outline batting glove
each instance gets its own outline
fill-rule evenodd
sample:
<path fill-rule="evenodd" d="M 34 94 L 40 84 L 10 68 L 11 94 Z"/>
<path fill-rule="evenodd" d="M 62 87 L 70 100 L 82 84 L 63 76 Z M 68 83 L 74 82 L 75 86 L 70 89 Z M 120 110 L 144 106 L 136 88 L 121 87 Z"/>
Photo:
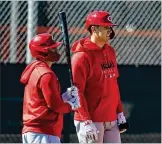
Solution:
<path fill-rule="evenodd" d="M 78 94 L 78 90 L 77 87 L 73 86 L 69 88 L 68 88 L 66 92 L 64 94 L 63 92 L 62 98 L 64 102 L 70 104 L 72 108 L 72 110 L 75 110 L 79 108 L 80 107 L 80 103 Z"/>
<path fill-rule="evenodd" d="M 98 140 L 98 134 L 99 132 L 96 127 L 91 120 L 86 120 L 88 121 L 84 121 L 85 131 L 84 135 L 87 143 L 91 143 L 96 140 Z"/>
<path fill-rule="evenodd" d="M 118 114 L 118 124 L 120 132 L 120 133 L 124 133 L 129 127 L 129 125 L 126 121 L 126 119 L 123 112 L 119 113 Z"/>

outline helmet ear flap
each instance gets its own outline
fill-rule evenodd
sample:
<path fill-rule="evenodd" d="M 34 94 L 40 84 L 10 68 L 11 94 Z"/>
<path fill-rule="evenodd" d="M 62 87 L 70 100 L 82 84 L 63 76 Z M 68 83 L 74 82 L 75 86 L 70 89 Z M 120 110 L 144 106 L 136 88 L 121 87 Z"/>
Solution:
<path fill-rule="evenodd" d="M 48 53 L 45 53 L 40 51 L 39 54 L 43 56 L 43 57 L 47 57 L 48 55 Z"/>
<path fill-rule="evenodd" d="M 113 39 L 115 37 L 115 33 L 112 27 L 111 28 L 111 32 L 109 37 L 111 38 L 109 39 Z"/>

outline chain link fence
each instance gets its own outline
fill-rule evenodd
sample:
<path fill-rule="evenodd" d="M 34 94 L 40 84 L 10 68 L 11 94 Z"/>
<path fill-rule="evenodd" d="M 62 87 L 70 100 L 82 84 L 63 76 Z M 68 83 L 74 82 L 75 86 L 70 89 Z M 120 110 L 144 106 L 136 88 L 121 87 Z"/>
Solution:
<path fill-rule="evenodd" d="M 90 36 L 85 29 L 85 19 L 88 14 L 92 11 L 97 10 L 104 10 L 110 12 L 114 23 L 119 24 L 114 29 L 116 33 L 116 37 L 110 42 L 114 47 L 116 51 L 117 55 L 118 64 L 129 65 L 160 65 L 161 60 L 160 56 L 161 40 L 161 1 L 0 1 L 0 26 L 1 34 L 0 41 L 1 39 L 0 48 L 0 62 L 7 63 L 29 63 L 31 59 L 30 53 L 27 47 L 30 40 L 34 35 L 39 33 L 48 32 L 54 35 L 55 39 L 59 41 L 62 40 L 59 23 L 58 13 L 61 11 L 65 11 L 66 12 L 69 31 L 69 37 L 71 46 L 72 43 L 80 38 Z M 60 61 L 57 63 L 62 64 L 66 63 L 66 58 L 64 48 L 60 46 L 59 51 L 62 55 Z"/>
<path fill-rule="evenodd" d="M 116 51 L 118 64 L 121 65 L 161 65 L 161 51 L 160 53 L 161 45 L 161 1 L 31 1 L 0 1 L 0 34 L 1 32 L 0 41 L 0 63 L 29 63 L 31 60 L 31 56 L 28 48 L 28 44 L 31 38 L 36 34 L 46 32 L 53 34 L 57 41 L 61 41 L 62 39 L 59 23 L 58 13 L 61 11 L 66 11 L 67 20 L 69 31 L 69 38 L 71 46 L 73 42 L 83 37 L 90 36 L 85 29 L 85 19 L 87 15 L 91 12 L 95 10 L 100 10 L 109 11 L 112 16 L 112 21 L 118 25 L 118 26 L 114 28 L 116 34 L 115 39 L 112 40 L 111 43 L 114 47 Z M 157 133 L 152 133 L 150 134 L 144 134 L 132 135 L 126 134 L 122 135 L 122 142 L 135 143 L 161 143 L 161 134 Z M 9 134 L 0 134 L 0 142 L 13 142 L 17 143 L 21 142 L 21 135 Z M 65 52 L 63 47 L 59 47 L 59 51 L 62 55 L 59 61 L 58 60 L 58 64 L 66 64 L 66 59 Z M 71 142 L 77 142 L 76 135 L 71 135 Z"/>

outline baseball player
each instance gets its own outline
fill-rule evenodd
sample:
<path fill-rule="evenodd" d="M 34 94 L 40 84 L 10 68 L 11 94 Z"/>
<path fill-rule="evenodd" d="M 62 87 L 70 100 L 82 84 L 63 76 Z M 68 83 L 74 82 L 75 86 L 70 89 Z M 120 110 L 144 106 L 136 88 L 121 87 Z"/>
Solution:
<path fill-rule="evenodd" d="M 59 60 L 60 56 L 61 55 L 57 52 L 57 48 L 60 44 L 60 42 L 56 42 L 52 37 L 52 35 L 47 33 L 42 33 L 44 34 L 39 34 L 34 37 L 30 42 L 29 46 L 32 56 L 37 59 L 35 60 L 25 68 L 24 72 L 22 73 L 20 81 L 25 85 L 24 95 L 23 108 L 23 120 L 22 139 L 23 143 L 60 143 L 61 134 L 63 125 L 63 113 L 69 113 L 73 108 L 73 110 L 79 107 L 79 100 L 77 88 L 73 86 L 70 88 L 61 96 L 59 80 L 55 74 L 50 68 L 53 63 Z"/>
<path fill-rule="evenodd" d="M 78 95 L 79 93 L 81 107 L 75 111 L 74 118 L 74 122 L 79 142 L 82 143 L 92 142 L 97 143 L 121 143 L 120 133 L 124 132 L 128 127 L 121 103 L 120 96 L 117 79 L 119 75 L 117 65 L 115 52 L 110 44 L 110 40 L 114 38 L 115 34 L 113 30 L 113 26 L 116 26 L 112 21 L 111 17 L 109 13 L 104 11 L 94 11 L 88 15 L 86 19 L 86 29 L 90 32 L 90 37 L 84 38 L 77 41 L 73 44 L 72 49 L 73 54 L 72 61 L 72 69 L 74 81 L 74 85 L 78 88 Z"/>

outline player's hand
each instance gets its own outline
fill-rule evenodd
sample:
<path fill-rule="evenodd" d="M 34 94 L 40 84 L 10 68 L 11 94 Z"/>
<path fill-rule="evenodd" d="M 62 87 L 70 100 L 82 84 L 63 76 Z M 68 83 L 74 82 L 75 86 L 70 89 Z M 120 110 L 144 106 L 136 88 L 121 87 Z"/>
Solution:
<path fill-rule="evenodd" d="M 85 127 L 85 131 L 84 135 L 87 143 L 91 143 L 96 140 L 98 140 L 98 134 L 99 132 L 96 127 L 91 120 L 86 120 L 88 121 L 84 121 Z"/>
<path fill-rule="evenodd" d="M 74 110 L 80 107 L 80 103 L 78 94 L 78 90 L 77 87 L 73 86 L 67 89 L 67 90 L 62 96 L 64 102 L 70 104 L 72 108 L 72 110 Z"/>
<path fill-rule="evenodd" d="M 119 113 L 118 114 L 118 125 L 120 132 L 120 133 L 124 133 L 129 127 L 129 125 L 126 121 L 126 119 L 123 113 L 123 112 Z"/>

